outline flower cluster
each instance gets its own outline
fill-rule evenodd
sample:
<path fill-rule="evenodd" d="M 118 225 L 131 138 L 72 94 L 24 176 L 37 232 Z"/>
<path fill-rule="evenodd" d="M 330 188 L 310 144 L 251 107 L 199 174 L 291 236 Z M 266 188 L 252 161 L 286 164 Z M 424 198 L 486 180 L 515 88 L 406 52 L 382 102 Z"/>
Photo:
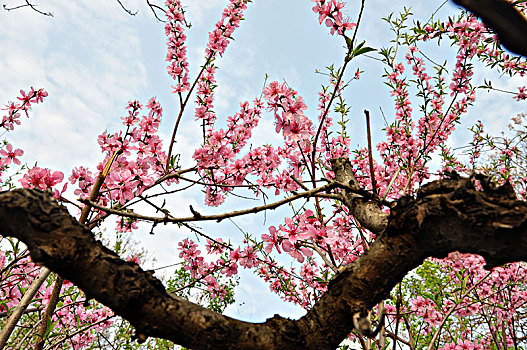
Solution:
<path fill-rule="evenodd" d="M 186 36 L 184 33 L 184 28 L 186 25 L 184 11 L 180 0 L 170 0 L 165 3 L 167 7 L 166 16 L 167 14 L 168 21 L 165 26 L 165 33 L 167 37 L 167 44 L 168 50 L 166 60 L 171 63 L 167 68 L 169 75 L 178 82 L 175 87 L 173 85 L 174 93 L 181 93 L 190 90 L 188 62 L 186 55 L 187 48 L 185 44 L 186 40 Z"/>
<path fill-rule="evenodd" d="M 518 87 L 519 92 L 513 97 L 518 101 L 524 100 L 527 99 L 527 87 L 525 86 L 521 86 L 523 87 Z"/>
<path fill-rule="evenodd" d="M 345 31 L 353 29 L 357 24 L 352 22 L 348 19 L 344 19 L 342 11 L 345 3 L 335 0 L 311 0 L 316 4 L 312 9 L 315 13 L 319 15 L 319 22 L 321 25 L 323 21 L 327 27 L 331 28 L 331 33 L 333 36 L 336 32 L 340 35 L 344 35 Z"/>
<path fill-rule="evenodd" d="M 379 172 L 375 173 L 380 193 L 384 193 L 387 186 L 398 171 L 403 170 L 402 174 L 407 175 L 397 177 L 390 191 L 391 195 L 396 197 L 401 195 L 418 183 L 429 177 L 426 155 L 430 154 L 443 144 L 455 129 L 455 125 L 461 116 L 467 112 L 468 108 L 475 100 L 475 92 L 468 79 L 472 76 L 469 60 L 474 53 L 465 46 L 475 41 L 472 37 L 463 41 L 464 45 L 460 45 L 457 57 L 456 66 L 453 73 L 453 81 L 449 87 L 451 98 L 448 109 L 444 109 L 447 99 L 447 87 L 441 71 L 434 78 L 427 73 L 423 59 L 416 56 L 419 50 L 415 47 L 410 47 L 405 57 L 407 64 L 411 66 L 415 84 L 419 92 L 418 95 L 424 99 L 424 114 L 419 119 L 416 127 L 412 114 L 412 108 L 409 96 L 409 83 L 403 75 L 406 67 L 401 63 L 394 64 L 392 70 L 386 72 L 386 76 L 396 102 L 395 106 L 396 112 L 395 122 L 386 128 L 387 140 L 378 144 L 377 148 L 381 153 L 385 167 L 375 165 Z M 366 150 L 361 150 L 354 162 L 365 174 L 363 181 L 367 186 L 370 177 L 367 165 Z M 472 32 L 464 29 L 465 36 Z M 467 26 L 456 27 L 460 31 Z"/>
<path fill-rule="evenodd" d="M 154 185 L 156 179 L 165 173 L 164 165 L 166 161 L 166 154 L 163 150 L 162 142 L 157 133 L 162 115 L 162 108 L 155 98 L 151 98 L 146 105 L 148 113 L 139 116 L 143 106 L 136 100 L 129 102 L 127 108 L 127 116 L 121 118 L 126 129 L 124 133 L 122 131 L 111 134 L 104 132 L 98 137 L 98 141 L 105 158 L 97 167 L 98 173 L 102 173 L 107 164 L 111 164 L 108 175 L 105 179 L 102 190 L 103 194 L 98 198 L 98 202 L 103 205 L 114 202 L 122 205 L 140 195 L 147 189 Z M 97 178 L 91 171 L 84 167 L 79 167 L 74 169 L 69 179 L 70 184 L 78 184 L 74 193 L 84 199 L 89 197 Z M 125 222 L 118 219 L 118 230 L 128 230 L 133 226 L 133 222 Z"/>
<path fill-rule="evenodd" d="M 184 263 L 184 269 L 189 272 L 194 279 L 206 287 L 213 297 L 218 297 L 222 300 L 226 295 L 226 285 L 219 282 L 221 277 L 215 273 L 218 272 L 228 277 L 238 274 L 238 265 L 240 265 L 245 268 L 257 267 L 260 263 L 256 255 L 256 251 L 254 247 L 250 246 L 245 247 L 241 252 L 240 248 L 234 249 L 220 239 L 215 241 L 207 240 L 207 251 L 209 255 L 214 254 L 220 254 L 220 257 L 215 261 L 206 261 L 194 240 L 186 239 L 178 243 L 179 257 L 183 259 Z M 227 247 L 230 252 L 225 252 Z"/>
<path fill-rule="evenodd" d="M 239 27 L 241 19 L 243 21 L 243 11 L 247 9 L 248 0 L 229 0 L 229 3 L 222 13 L 222 18 L 217 22 L 213 31 L 209 33 L 209 40 L 207 46 L 207 55 L 215 55 L 217 54 L 221 57 L 224 53 L 230 40 L 232 40 L 232 35 L 237 27 Z"/>
<path fill-rule="evenodd" d="M 262 104 L 260 100 L 255 100 L 253 109 L 248 102 L 240 103 L 241 111 L 228 118 L 227 129 L 211 130 L 205 144 L 194 152 L 193 158 L 195 159 L 204 179 L 211 184 L 221 185 L 223 187 L 215 189 L 208 187 L 206 201 L 210 205 L 218 205 L 222 203 L 224 199 L 223 193 L 230 190 L 230 185 L 237 186 L 242 184 L 247 174 L 247 169 L 251 169 L 247 163 L 250 160 L 246 158 L 240 159 L 235 159 L 252 135 L 252 129 L 256 127 L 261 116 Z"/>
<path fill-rule="evenodd" d="M 85 303 L 85 298 L 81 292 L 77 289 L 69 281 L 65 281 L 62 287 L 61 295 L 65 296 L 56 312 L 53 314 L 51 322 L 55 323 L 55 331 L 59 332 L 78 327 L 82 328 L 93 324 L 89 331 L 79 333 L 70 338 L 72 346 L 79 347 L 88 346 L 95 338 L 98 333 L 102 332 L 110 326 L 114 321 L 110 318 L 112 312 L 107 308 L 99 306 L 90 306 Z M 18 305 L 23 295 L 23 291 L 29 287 L 31 283 L 39 274 L 39 267 L 32 262 L 28 257 L 18 256 L 6 258 L 5 253 L 0 250 L 0 270 L 2 273 L 0 276 L 0 311 L 4 312 L 10 310 Z M 49 304 L 54 284 L 51 280 L 39 291 L 33 304 L 31 305 L 39 306 Z M 15 264 L 7 264 L 8 261 L 12 263 L 14 257 L 18 260 Z"/>
<path fill-rule="evenodd" d="M 296 91 L 287 87 L 286 83 L 279 84 L 276 80 L 263 89 L 263 94 L 268 104 L 268 109 L 274 112 L 276 123 L 276 131 L 278 134 L 281 130 L 285 139 L 292 142 L 305 141 L 313 133 L 311 120 L 305 116 L 304 112 L 307 108 L 303 101 L 302 97 L 298 95 Z"/>
<path fill-rule="evenodd" d="M 64 174 L 62 172 L 58 171 L 51 172 L 48 168 L 41 168 L 36 166 L 28 170 L 28 171 L 20 181 L 20 182 L 24 188 L 35 188 L 43 191 L 46 190 L 51 189 L 55 198 L 59 199 L 60 197 L 65 191 L 67 187 L 67 184 L 65 184 L 60 192 L 56 188 L 52 188 L 62 182 L 64 178 Z"/>
<path fill-rule="evenodd" d="M 224 10 L 221 19 L 216 23 L 214 31 L 210 32 L 206 52 L 206 62 L 202 68 L 202 72 L 197 76 L 197 86 L 195 115 L 196 119 L 201 121 L 207 128 L 207 134 L 209 134 L 216 119 L 215 113 L 213 110 L 214 92 L 216 80 L 215 79 L 216 66 L 214 64 L 214 60 L 217 55 L 222 56 L 225 51 L 236 28 L 239 27 L 240 22 L 243 18 L 243 12 L 247 7 L 248 0 L 231 0 Z"/>
<path fill-rule="evenodd" d="M 21 97 L 16 98 L 21 102 L 11 102 L 7 104 L 5 108 L 1 108 L 4 110 L 7 110 L 7 115 L 3 116 L 0 122 L 0 128 L 3 128 L 9 131 L 14 129 L 14 125 L 20 125 L 20 111 L 24 112 L 28 117 L 28 112 L 31 108 L 31 104 L 33 103 L 37 104 L 43 102 L 44 97 L 48 97 L 48 93 L 43 89 L 35 90 L 32 86 L 29 91 L 20 90 Z"/>
<path fill-rule="evenodd" d="M 522 289 L 527 277 L 527 269 L 525 264 L 517 263 L 495 268 L 490 271 L 485 270 L 485 260 L 480 256 L 469 254 L 452 253 L 445 259 L 430 259 L 416 271 L 418 278 L 409 283 L 410 288 L 408 292 L 408 307 L 404 309 L 405 313 L 410 316 L 409 320 L 414 326 L 423 328 L 426 333 L 438 332 L 445 321 L 445 317 L 452 316 L 452 322 L 460 322 L 460 327 L 456 330 L 452 329 L 451 336 L 458 341 L 446 342 L 442 349 L 464 349 L 466 344 L 472 344 L 470 349 L 487 349 L 498 334 L 512 346 L 512 338 L 503 331 L 502 325 L 510 325 L 517 316 L 516 310 L 527 301 L 527 293 Z M 496 323 L 499 327 L 490 326 L 487 334 L 482 336 L 463 326 L 470 322 L 483 322 L 490 325 Z M 442 281 L 440 293 L 436 293 L 434 289 L 438 281 Z M 489 310 L 489 305 L 509 305 L 509 307 L 496 307 Z M 387 309 L 392 310 L 393 305 Z"/>

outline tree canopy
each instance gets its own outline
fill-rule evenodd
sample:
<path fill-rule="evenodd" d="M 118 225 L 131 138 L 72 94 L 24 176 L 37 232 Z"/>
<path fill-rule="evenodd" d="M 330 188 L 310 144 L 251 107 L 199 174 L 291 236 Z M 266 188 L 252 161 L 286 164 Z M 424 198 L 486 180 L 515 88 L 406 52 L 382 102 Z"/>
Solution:
<path fill-rule="evenodd" d="M 448 19 L 410 22 L 410 10 L 383 18 L 395 35 L 385 48 L 372 48 L 358 35 L 364 3 L 353 16 L 340 1 L 315 0 L 312 9 L 319 21 L 347 49 L 340 67 L 327 66 L 328 83 L 320 91 L 317 112 L 308 112 L 301 93 L 285 82 L 266 82 L 259 98 L 240 102 L 240 110 L 227 118 L 215 114 L 216 71 L 238 29 L 251 0 L 230 0 L 209 37 L 203 63 L 197 77 L 190 77 L 185 32 L 191 28 L 180 0 L 165 2 L 168 74 L 174 79 L 172 91 L 180 106 L 170 139 L 163 140 L 158 132 L 163 114 L 162 105 L 153 97 L 144 106 L 138 100 L 129 101 L 120 132 L 104 132 L 97 138 L 104 158 L 95 170 L 77 166 L 66 181 L 63 172 L 37 167 L 24 167 L 19 159 L 24 153 L 6 140 L 0 150 L 0 235 L 8 237 L 12 248 L 0 252 L 0 311 L 5 311 L 0 346 L 93 348 L 98 333 L 114 339 L 126 336 L 123 324 L 111 329 L 116 315 L 133 325 L 135 339 L 155 348 L 173 348 L 173 343 L 148 343 L 149 338 L 160 338 L 191 349 L 335 349 L 349 338 L 365 349 L 391 347 L 457 349 L 520 348 L 525 345 L 525 290 L 527 250 L 526 155 L 527 126 L 524 113 L 512 117 L 509 134 L 487 135 L 481 122 L 474 125 L 464 154 L 458 155 L 446 145 L 460 120 L 477 101 L 477 90 L 500 90 L 488 82 L 476 87 L 472 81 L 476 68 L 495 70 L 505 76 L 524 77 L 527 67 L 524 59 L 527 29 L 526 2 L 501 0 L 453 1 L 469 10 Z M 345 89 L 363 74 L 354 62 L 365 55 L 384 64 L 383 79 L 394 100 L 393 119 L 385 122 L 385 140 L 372 147 L 369 110 L 364 110 L 369 146 L 354 150 L 349 137 L 351 114 Z M 306 315 L 295 321 L 278 315 L 262 323 L 243 322 L 220 314 L 232 296 L 232 280 L 240 268 L 251 269 L 269 284 L 272 291 L 306 309 Z M 187 237 L 179 243 L 181 267 L 169 282 L 158 279 L 152 271 L 141 269 L 139 258 L 122 249 L 122 236 L 146 227 L 147 222 L 153 233 L 158 225 L 182 226 L 205 241 L 198 243 Z M 197 228 L 196 223 L 250 215 L 290 205 L 291 211 L 282 223 L 273 223 L 264 234 L 248 232 L 239 246 Z M 203 187 L 205 205 L 218 208 L 232 195 L 267 199 L 264 204 L 212 215 L 189 206 L 190 215 L 173 212 L 168 205 L 190 185 Z M 6 106 L 0 127 L 11 133 L 32 106 L 43 102 L 49 93 L 32 87 Z M 175 148 L 181 121 L 189 109 L 202 130 L 202 144 L 196 145 L 191 164 L 183 164 Z M 274 116 L 275 130 L 283 139 L 278 145 L 251 145 L 253 131 L 263 117 Z M 438 64 L 426 56 L 427 45 L 444 40 L 456 50 L 455 62 Z M 112 247 L 100 240 L 103 223 L 117 218 L 119 243 Z M 520 86 L 505 103 L 527 100 L 526 86 Z M 191 289 L 197 287 L 210 303 L 192 302 Z M 26 327 L 11 336 L 21 317 Z M 380 332 L 367 337 L 378 320 Z M 51 271 L 57 274 L 39 291 Z M 31 256 L 17 245 L 19 241 L 26 245 Z"/>

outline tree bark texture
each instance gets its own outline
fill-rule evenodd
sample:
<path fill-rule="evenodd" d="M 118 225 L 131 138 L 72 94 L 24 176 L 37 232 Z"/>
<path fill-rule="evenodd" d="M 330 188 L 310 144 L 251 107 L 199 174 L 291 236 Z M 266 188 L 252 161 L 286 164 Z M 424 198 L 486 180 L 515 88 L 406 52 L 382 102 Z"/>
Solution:
<path fill-rule="evenodd" d="M 349 265 L 330 282 L 328 290 L 307 314 L 299 320 L 291 320 L 277 315 L 263 323 L 248 323 L 229 318 L 167 293 L 161 282 L 153 276 L 153 271 L 144 271 L 136 263 L 124 261 L 94 238 L 93 234 L 76 220 L 48 194 L 28 189 L 0 192 L 0 235 L 18 238 L 27 245 L 35 262 L 47 267 L 80 287 L 88 297 L 96 299 L 130 322 L 136 329 L 139 339 L 149 336 L 165 338 L 189 348 L 201 349 L 334 349 L 353 329 L 352 314 L 370 308 L 389 296 L 390 291 L 409 271 L 418 266 L 429 256 L 441 258 L 453 251 L 467 252 L 480 254 L 486 259 L 488 269 L 509 262 L 527 260 L 527 203 L 517 200 L 509 184 L 496 188 L 486 185 L 484 191 L 475 190 L 472 179 L 454 178 L 436 181 L 424 186 L 415 198 L 403 196 L 392 209 L 385 230 L 365 254 Z"/>

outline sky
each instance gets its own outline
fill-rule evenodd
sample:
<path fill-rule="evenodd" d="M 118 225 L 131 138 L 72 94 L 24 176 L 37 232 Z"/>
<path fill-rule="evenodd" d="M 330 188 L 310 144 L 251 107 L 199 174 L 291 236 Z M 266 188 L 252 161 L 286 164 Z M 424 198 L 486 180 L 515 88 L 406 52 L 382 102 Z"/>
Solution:
<path fill-rule="evenodd" d="M 18 97 L 20 89 L 43 88 L 50 93 L 44 104 L 35 105 L 29 116 L 14 132 L 0 136 L 25 151 L 23 162 L 62 171 L 69 176 L 73 167 L 83 165 L 93 169 L 102 159 L 96 140 L 101 131 L 120 131 L 120 119 L 129 100 L 138 99 L 145 104 L 152 95 L 158 98 L 164 110 L 164 118 L 160 130 L 161 135 L 167 142 L 178 111 L 177 101 L 170 88 L 173 83 L 166 73 L 164 25 L 156 20 L 144 0 L 122 0 L 123 5 L 137 13 L 134 17 L 126 14 L 116 1 L 35 1 L 39 10 L 53 13 L 53 17 L 44 16 L 26 8 L 10 11 L 0 10 L 0 105 Z M 327 84 L 327 77 L 314 72 L 332 64 L 341 65 L 345 43 L 318 23 L 317 17 L 311 10 L 312 2 L 305 0 L 255 0 L 249 7 L 242 23 L 224 57 L 217 61 L 218 69 L 215 108 L 222 119 L 238 111 L 240 102 L 260 96 L 266 73 L 271 80 L 285 81 L 303 96 L 308 106 L 308 113 L 316 113 L 317 99 L 321 84 Z M 362 111 L 368 108 L 372 113 L 373 137 L 376 142 L 383 138 L 383 123 L 379 107 L 385 111 L 388 119 L 393 118 L 393 106 L 388 89 L 379 78 L 384 68 L 378 61 L 364 57 L 353 61 L 349 71 L 353 72 L 358 68 L 365 71 L 360 80 L 351 85 L 346 92 L 351 109 L 350 132 L 353 146 L 365 147 L 366 141 Z M 457 11 L 456 7 L 441 0 L 418 1 L 386 0 L 367 0 L 358 40 L 367 40 L 367 45 L 376 48 L 388 45 L 392 37 L 386 23 L 380 20 L 391 12 L 399 12 L 404 6 L 411 7 L 415 19 L 425 21 L 438 9 L 436 16 L 443 18 Z M 244 271 L 237 293 L 238 302 L 227 310 L 228 315 L 249 321 L 262 321 L 276 313 L 293 318 L 303 315 L 302 309 L 281 302 L 278 297 L 269 294 L 267 285 Z M 182 0 L 192 27 L 188 32 L 188 51 L 191 77 L 196 74 L 204 60 L 204 52 L 208 36 L 227 2 L 223 0 Z M 502 103 L 513 99 L 498 93 L 478 93 L 477 107 L 471 110 L 450 142 L 451 146 L 466 144 L 469 133 L 465 130 L 479 119 L 485 120 L 491 133 L 503 130 L 511 116 L 525 110 L 525 103 Z M 156 259 L 152 266 L 163 266 L 177 261 L 177 243 L 188 234 L 173 228 L 164 228 L 151 237 L 147 229 L 142 229 L 135 237 Z M 180 152 L 184 164 L 190 164 L 193 151 L 199 143 L 199 129 L 190 108 L 185 115 L 178 136 L 176 151 Z M 245 230 L 259 236 L 284 213 L 279 212 L 246 217 L 236 222 Z M 268 113 L 260 123 L 252 143 L 257 145 L 281 140 L 274 132 L 272 116 Z M 201 193 L 194 191 L 173 205 L 174 212 L 188 213 L 188 204 L 204 213 L 214 213 L 213 209 L 205 207 Z M 204 231 L 240 241 L 241 234 L 231 222 L 220 225 L 204 225 Z M 508 90 L 526 84 L 519 79 L 501 79 L 495 86 Z M 427 55 L 441 61 L 445 59 L 443 49 L 431 48 Z M 221 211 L 236 207 L 253 206 L 252 202 L 235 203 L 231 199 Z M 359 1 L 350 1 L 348 14 L 356 19 Z M 484 78 L 498 78 L 495 73 L 487 72 L 477 78 L 482 82 Z M 23 1 L 3 0 L 8 7 L 19 5 Z"/>

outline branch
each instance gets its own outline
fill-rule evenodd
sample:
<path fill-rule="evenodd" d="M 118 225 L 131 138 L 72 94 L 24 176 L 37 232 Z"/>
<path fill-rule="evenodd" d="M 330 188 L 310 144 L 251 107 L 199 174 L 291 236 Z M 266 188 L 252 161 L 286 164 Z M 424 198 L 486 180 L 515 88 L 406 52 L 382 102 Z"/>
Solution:
<path fill-rule="evenodd" d="M 147 3 L 157 20 L 164 23 L 168 22 L 160 18 L 159 17 L 156 12 L 156 9 L 160 11 L 164 14 L 166 13 L 166 10 L 163 8 L 155 4 L 150 3 L 150 1 L 148 0 L 146 0 Z"/>
<path fill-rule="evenodd" d="M 88 297 L 95 298 L 129 321 L 137 330 L 137 337 L 144 340 L 147 336 L 164 338 L 193 349 L 227 348 L 232 349 L 259 349 L 265 344 L 266 349 L 334 349 L 353 330 L 352 315 L 365 309 L 369 310 L 388 297 L 391 290 L 410 271 L 421 264 L 424 259 L 430 256 L 441 258 L 453 251 L 479 253 L 486 259 L 488 268 L 511 262 L 527 260 L 527 204 L 516 199 L 510 185 L 476 191 L 470 179 L 447 179 L 433 182 L 424 186 L 416 198 L 402 197 L 392 210 L 384 233 L 371 245 L 368 252 L 349 265 L 330 282 L 327 291 L 305 316 L 295 321 L 277 316 L 257 324 L 235 320 L 168 294 L 160 281 L 154 277 L 152 271 L 144 271 L 136 263 L 124 261 L 94 238 L 92 233 L 70 216 L 66 209 L 55 202 L 51 196 L 35 190 L 22 189 L 0 193 L 0 234 L 21 240 L 28 246 L 33 260 L 51 269 L 80 287 Z"/>
<path fill-rule="evenodd" d="M 388 214 L 384 212 L 381 206 L 377 201 L 373 201 L 364 196 L 358 194 L 359 190 L 358 183 L 354 175 L 349 159 L 345 158 L 335 158 L 330 160 L 335 176 L 335 181 L 345 187 L 358 188 L 354 191 L 347 189 L 342 190 L 343 201 L 360 224 L 369 230 L 377 234 L 381 233 L 386 229 L 388 222 Z"/>
<path fill-rule="evenodd" d="M 497 34 L 502 45 L 513 52 L 527 57 L 527 20 L 516 8 L 511 2 L 504 0 L 453 0 L 453 2 L 465 8 L 481 18 L 485 24 L 493 29 Z"/>
<path fill-rule="evenodd" d="M 128 14 L 132 16 L 135 16 L 138 12 L 139 11 L 133 12 L 127 8 L 122 4 L 121 0 L 116 0 L 119 4 L 122 9 Z"/>
<path fill-rule="evenodd" d="M 37 312 L 44 310 L 44 306 L 43 305 L 39 305 L 41 306 L 30 308 L 28 308 L 22 313 L 27 314 Z M 2 311 L 4 312 L 0 312 L 0 318 L 8 316 L 10 314 L 6 311 Z"/>
<path fill-rule="evenodd" d="M 373 161 L 373 156 L 371 134 L 370 119 L 370 115 L 368 110 L 364 110 L 365 115 L 366 117 L 367 133 L 368 151 L 368 155 L 370 174 L 372 189 L 374 196 L 378 195 L 377 186 L 375 177 L 375 173 Z"/>
<path fill-rule="evenodd" d="M 31 285 L 23 296 L 21 300 L 8 319 L 6 323 L 0 333 L 0 349 L 3 349 L 7 343 L 12 332 L 16 326 L 19 320 L 24 313 L 36 294 L 51 272 L 48 268 L 42 268 L 37 278 L 33 281 Z"/>
<path fill-rule="evenodd" d="M 308 198 L 317 196 L 318 193 L 328 191 L 337 186 L 335 184 L 331 183 L 313 189 L 308 191 L 296 194 L 276 202 L 262 206 L 220 214 L 212 215 L 201 215 L 191 208 L 192 217 L 173 218 L 168 215 L 161 217 L 148 216 L 137 214 L 131 211 L 123 211 L 105 207 L 97 204 L 89 200 L 78 200 L 88 206 L 86 207 L 92 207 L 107 213 L 139 220 L 149 221 L 155 223 L 176 223 L 200 221 L 207 221 L 216 220 L 219 222 L 227 218 L 240 216 L 248 214 L 252 214 L 266 210 L 270 210 L 278 208 L 280 206 L 296 200 L 300 198 Z M 335 198 L 329 194 L 327 195 L 320 195 L 324 197 Z"/>
<path fill-rule="evenodd" d="M 45 12 L 41 11 L 36 8 L 37 5 L 35 5 L 29 2 L 29 0 L 25 0 L 25 4 L 12 7 L 8 7 L 7 4 L 3 4 L 3 6 L 4 10 L 9 11 L 15 10 L 18 9 L 25 7 L 29 7 L 33 10 L 45 16 L 53 17 L 53 13 L 51 12 Z"/>

